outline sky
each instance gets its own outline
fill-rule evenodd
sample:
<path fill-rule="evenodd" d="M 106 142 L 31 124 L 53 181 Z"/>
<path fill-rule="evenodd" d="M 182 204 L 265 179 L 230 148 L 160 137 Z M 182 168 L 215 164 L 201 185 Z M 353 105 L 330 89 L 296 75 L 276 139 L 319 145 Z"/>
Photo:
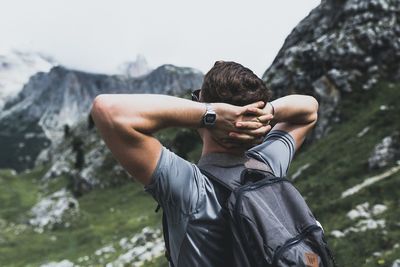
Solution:
<path fill-rule="evenodd" d="M 311 10 L 319 4 L 321 0 L 249 0 L 245 1 L 225 0 L 112 0 L 0 0 L 0 54 L 4 54 L 11 50 L 32 51 L 44 53 L 54 58 L 59 63 L 68 67 L 92 72 L 109 73 L 116 73 L 118 66 L 124 62 L 136 60 L 137 54 L 144 55 L 150 66 L 155 67 L 165 64 L 193 67 L 205 72 L 218 60 L 229 60 L 238 62 L 253 70 L 260 77 L 272 62 L 288 34 Z"/>

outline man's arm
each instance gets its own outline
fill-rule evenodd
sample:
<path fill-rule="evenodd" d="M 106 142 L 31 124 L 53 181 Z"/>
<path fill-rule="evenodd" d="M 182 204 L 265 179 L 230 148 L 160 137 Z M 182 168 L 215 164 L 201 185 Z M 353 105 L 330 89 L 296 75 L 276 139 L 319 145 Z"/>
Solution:
<path fill-rule="evenodd" d="M 317 101 L 314 97 L 306 95 L 294 95 L 296 94 L 282 97 L 273 101 L 265 106 L 264 109 L 268 114 L 273 112 L 272 105 L 274 108 L 274 117 L 270 124 L 274 125 L 273 130 L 279 130 L 287 132 L 292 136 L 295 141 L 296 146 L 296 150 L 301 146 L 306 136 L 314 126 L 318 117 L 317 111 L 319 106 Z M 242 125 L 247 127 L 246 123 L 241 123 Z"/>
<path fill-rule="evenodd" d="M 314 97 L 306 95 L 289 95 L 272 101 L 272 104 L 275 110 L 274 118 L 271 124 L 275 124 L 272 130 L 281 130 L 289 133 L 294 138 L 296 146 L 296 152 L 304 141 L 306 136 L 311 130 L 317 122 L 319 105 L 317 101 Z M 265 108 L 272 111 L 271 105 L 267 105 Z"/>
<path fill-rule="evenodd" d="M 128 172 L 143 184 L 147 185 L 156 166 L 161 152 L 161 145 L 158 140 L 151 135 L 162 128 L 171 127 L 182 127 L 197 128 L 201 126 L 200 122 L 206 110 L 204 103 L 195 102 L 180 98 L 162 95 L 134 94 L 103 94 L 95 98 L 91 112 L 94 122 L 106 144 L 115 157 Z M 242 119 L 244 114 L 251 113 L 258 116 L 267 114 L 261 108 L 265 104 L 260 102 L 247 106 L 241 107 L 220 103 L 211 104 L 217 114 L 216 128 L 221 129 L 229 138 L 229 132 L 236 131 L 235 123 Z M 264 126 L 256 128 L 257 122 L 249 122 L 250 127 L 244 140 L 249 140 L 248 136 L 257 137 L 266 133 L 270 128 Z"/>

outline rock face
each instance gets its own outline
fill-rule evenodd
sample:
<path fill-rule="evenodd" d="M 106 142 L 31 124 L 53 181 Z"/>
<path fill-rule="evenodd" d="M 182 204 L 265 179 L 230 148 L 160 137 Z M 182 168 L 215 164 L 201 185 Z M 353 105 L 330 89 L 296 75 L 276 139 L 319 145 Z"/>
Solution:
<path fill-rule="evenodd" d="M 355 225 L 348 228 L 342 231 L 338 230 L 333 230 L 330 234 L 337 238 L 341 238 L 351 233 L 364 232 L 368 230 L 381 228 L 385 228 L 386 224 L 385 219 L 377 219 L 377 215 L 378 216 L 383 213 L 387 210 L 386 206 L 382 204 L 377 204 L 371 207 L 369 203 L 365 202 L 356 206 L 356 207 L 347 213 L 348 218 L 353 221 L 358 221 Z"/>
<path fill-rule="evenodd" d="M 42 233 L 45 227 L 51 229 L 56 225 L 61 225 L 64 227 L 68 227 L 70 218 L 78 215 L 79 209 L 79 204 L 77 200 L 71 195 L 71 193 L 64 188 L 54 193 L 47 197 L 41 199 L 31 210 L 32 217 L 29 221 L 29 224 L 35 227 L 35 230 Z"/>
<path fill-rule="evenodd" d="M 59 66 L 52 68 L 49 73 L 39 73 L 33 76 L 18 95 L 11 101 L 6 103 L 0 115 L 0 148 L 0 168 L 12 168 L 19 170 L 32 167 L 36 157 L 41 150 L 62 137 L 66 126 L 71 127 L 79 121 L 88 116 L 92 101 L 96 95 L 103 93 L 151 93 L 175 95 L 183 94 L 188 90 L 201 86 L 203 76 L 201 72 L 190 68 L 181 68 L 170 65 L 165 65 L 156 69 L 147 75 L 137 78 L 131 78 L 126 76 L 94 74 L 72 70 Z"/>
<path fill-rule="evenodd" d="M 116 161 L 104 142 L 99 136 L 97 131 L 93 128 L 89 129 L 87 120 L 83 120 L 75 126 L 71 128 L 69 134 L 42 150 L 35 160 L 35 166 L 45 165 L 49 167 L 40 180 L 45 184 L 62 175 L 69 178 L 68 189 L 72 192 L 74 196 L 78 197 L 95 188 L 102 188 L 116 186 L 126 183 L 131 177 Z"/>
<path fill-rule="evenodd" d="M 400 80 L 400 22 L 399 18 L 400 6 L 400 1 L 396 0 L 322 0 L 321 4 L 310 13 L 304 20 L 300 22 L 288 37 L 270 68 L 264 73 L 263 78 L 273 91 L 276 98 L 291 93 L 300 93 L 313 95 L 319 100 L 320 104 L 319 122 L 316 128 L 315 137 L 320 138 L 328 132 L 331 122 L 337 115 L 336 108 L 342 96 L 356 90 L 369 90 L 382 79 L 388 80 L 393 79 Z"/>
<path fill-rule="evenodd" d="M 390 136 L 385 137 L 381 142 L 376 145 L 373 151 L 368 160 L 368 164 L 370 169 L 375 169 L 382 168 L 394 163 L 398 159 L 400 158 L 400 134 L 396 132 Z"/>
<path fill-rule="evenodd" d="M 75 266 L 71 261 L 67 260 L 63 260 L 59 262 L 51 262 L 44 264 L 40 265 L 40 267 L 73 267 Z"/>
<path fill-rule="evenodd" d="M 392 265 L 392 267 L 400 267 L 400 259 L 398 259 L 394 261 Z"/>

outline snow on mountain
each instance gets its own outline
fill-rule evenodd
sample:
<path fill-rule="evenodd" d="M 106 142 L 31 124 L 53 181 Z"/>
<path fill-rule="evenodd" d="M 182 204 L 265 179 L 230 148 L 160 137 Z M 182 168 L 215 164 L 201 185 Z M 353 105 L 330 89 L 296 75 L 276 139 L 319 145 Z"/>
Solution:
<path fill-rule="evenodd" d="M 30 77 L 38 72 L 47 72 L 56 64 L 54 60 L 44 55 L 39 53 L 14 51 L 0 56 L 0 110 L 3 108 L 6 101 L 16 96 L 22 89 L 24 84 L 27 83 Z"/>
<path fill-rule="evenodd" d="M 152 68 L 148 65 L 148 63 L 146 59 L 143 55 L 139 54 L 138 54 L 135 61 L 127 62 L 124 63 L 118 67 L 119 73 L 126 76 L 134 78 L 137 77 L 143 76 L 151 72 Z"/>

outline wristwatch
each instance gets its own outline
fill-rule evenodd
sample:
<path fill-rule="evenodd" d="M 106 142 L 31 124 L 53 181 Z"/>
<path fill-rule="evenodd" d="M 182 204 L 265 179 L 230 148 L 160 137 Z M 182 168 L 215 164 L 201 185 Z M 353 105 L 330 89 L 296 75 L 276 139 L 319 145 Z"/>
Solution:
<path fill-rule="evenodd" d="M 201 123 L 203 127 L 211 127 L 215 124 L 217 116 L 216 112 L 213 109 L 210 103 L 205 103 L 206 109 L 206 111 L 203 116 L 202 119 Z"/>

